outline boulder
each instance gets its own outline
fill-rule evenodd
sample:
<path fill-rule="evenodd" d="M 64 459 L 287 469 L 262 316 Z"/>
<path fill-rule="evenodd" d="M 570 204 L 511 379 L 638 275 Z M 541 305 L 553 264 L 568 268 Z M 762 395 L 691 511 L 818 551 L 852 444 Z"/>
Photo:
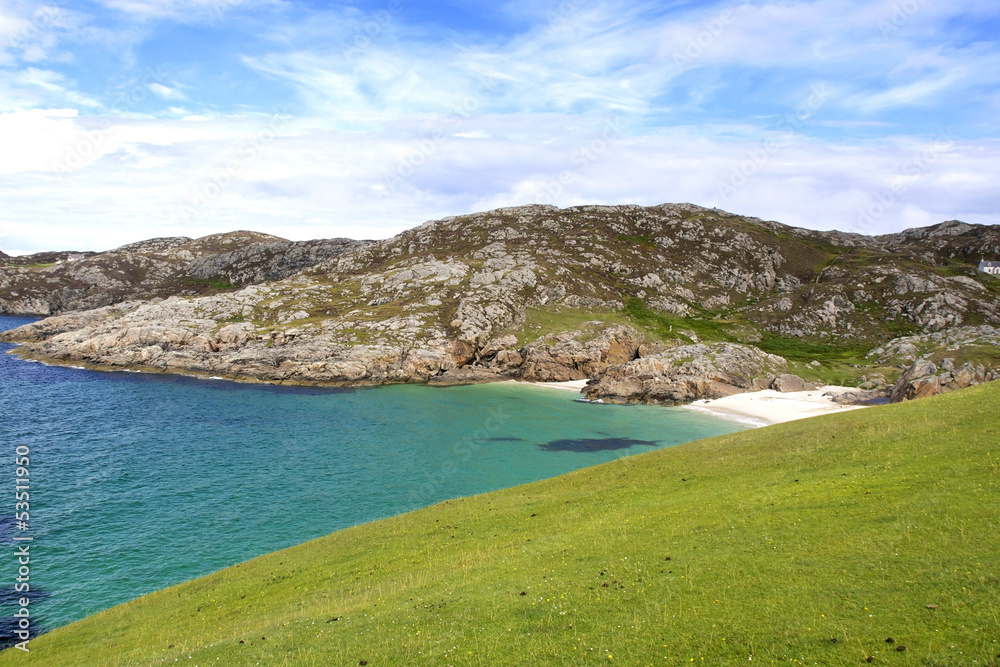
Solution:
<path fill-rule="evenodd" d="M 983 380 L 984 373 L 977 369 L 973 368 L 971 364 L 965 364 L 959 369 L 953 372 L 953 382 L 960 388 L 965 388 L 977 384 Z"/>
<path fill-rule="evenodd" d="M 894 403 L 926 397 L 976 385 L 996 379 L 997 373 L 980 365 L 974 365 L 968 362 L 956 369 L 952 363 L 943 363 L 941 368 L 950 369 L 938 375 L 936 365 L 926 359 L 920 359 L 904 371 L 890 393 L 890 402 Z"/>
<path fill-rule="evenodd" d="M 807 382 L 795 375 L 787 374 L 783 374 L 774 378 L 769 385 L 771 389 L 784 393 L 808 391 L 813 391 L 817 389 L 816 385 Z"/>
<path fill-rule="evenodd" d="M 553 357 L 545 351 L 533 350 L 525 359 L 519 368 L 518 377 L 526 381 L 545 382 L 561 382 L 575 380 L 587 379 L 587 374 L 575 366 L 576 361 L 565 357 Z"/>
<path fill-rule="evenodd" d="M 453 340 L 447 349 L 450 357 L 457 366 L 464 366 L 472 362 L 476 356 L 476 347 L 467 341 L 459 340 Z"/>
<path fill-rule="evenodd" d="M 842 391 L 829 391 L 823 395 L 830 397 L 835 402 L 842 405 L 863 405 L 872 404 L 877 401 L 884 402 L 888 399 L 888 389 L 862 389 Z"/>
<path fill-rule="evenodd" d="M 516 348 L 517 344 L 517 337 L 509 334 L 490 339 L 480 350 L 479 355 L 481 359 L 489 359 L 501 352 Z"/>
<path fill-rule="evenodd" d="M 911 379 L 914 379 L 933 375 L 937 373 L 937 368 L 934 363 L 926 359 L 919 359 L 911 366 L 909 372 Z"/>
<path fill-rule="evenodd" d="M 432 376 L 428 379 L 428 384 L 436 386 L 456 386 L 508 380 L 512 378 L 490 369 L 479 367 L 462 367 L 448 370 L 441 374 Z"/>
<path fill-rule="evenodd" d="M 907 398 L 910 400 L 927 397 L 942 393 L 943 387 L 941 380 L 936 377 L 927 377 L 915 380 L 911 383 Z"/>

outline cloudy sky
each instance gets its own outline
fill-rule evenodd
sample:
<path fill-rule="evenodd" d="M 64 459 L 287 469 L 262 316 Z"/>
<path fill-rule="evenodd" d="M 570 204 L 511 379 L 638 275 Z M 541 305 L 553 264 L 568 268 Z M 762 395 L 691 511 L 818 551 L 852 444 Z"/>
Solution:
<path fill-rule="evenodd" d="M 294 0 L 0 0 L 0 249 L 12 254 L 49 249 L 105 249 L 147 237 L 252 229 L 295 239 L 328 237 L 383 238 L 433 218 L 532 202 L 559 204 L 692 202 L 806 227 L 882 233 L 953 219 L 1000 225 L 1000 4 L 993 0 L 780 0 L 748 2 L 557 0 L 482 3 L 459 0 L 361 0 L 343 3 Z"/>

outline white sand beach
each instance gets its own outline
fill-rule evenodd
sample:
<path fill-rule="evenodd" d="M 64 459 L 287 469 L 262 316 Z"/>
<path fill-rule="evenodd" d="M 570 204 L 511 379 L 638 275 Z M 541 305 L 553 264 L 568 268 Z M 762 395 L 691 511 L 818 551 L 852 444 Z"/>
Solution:
<path fill-rule="evenodd" d="M 867 406 L 837 404 L 831 395 L 857 390 L 852 388 L 831 385 L 810 391 L 781 393 L 773 390 L 768 390 L 736 394 L 718 399 L 696 401 L 680 407 L 759 427 L 821 415 L 859 409 Z M 580 392 L 589 380 L 578 380 L 562 382 L 524 382 L 511 380 L 518 383 L 547 388 Z"/>
<path fill-rule="evenodd" d="M 587 378 L 582 380 L 576 380 L 561 382 L 529 382 L 513 381 L 522 384 L 527 384 L 541 387 L 573 391 L 578 393 L 581 392 L 588 382 Z"/>
<path fill-rule="evenodd" d="M 713 400 L 701 400 L 685 406 L 685 408 L 739 421 L 756 426 L 763 426 L 791 421 L 820 415 L 859 409 L 866 406 L 844 405 L 836 403 L 831 396 L 823 395 L 829 393 L 837 394 L 853 390 L 847 387 L 826 386 L 810 391 L 782 393 L 772 390 L 744 393 Z"/>

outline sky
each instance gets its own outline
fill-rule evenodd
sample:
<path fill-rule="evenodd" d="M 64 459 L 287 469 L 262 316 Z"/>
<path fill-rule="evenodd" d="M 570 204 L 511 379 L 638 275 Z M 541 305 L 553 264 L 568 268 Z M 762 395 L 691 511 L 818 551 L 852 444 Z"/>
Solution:
<path fill-rule="evenodd" d="M 558 205 L 688 202 L 803 227 L 883 234 L 954 219 L 1000 225 L 1000 4 L 994 0 L 777 0 L 759 2 L 540 0 L 531 3 L 395 0 L 324 2 L 281 0 L 0 0 L 0 250 L 14 255 L 53 249 L 102 250 L 156 236 L 191 236 L 248 228 L 296 240 L 337 237 L 385 238 L 431 219 L 535 202 Z"/>

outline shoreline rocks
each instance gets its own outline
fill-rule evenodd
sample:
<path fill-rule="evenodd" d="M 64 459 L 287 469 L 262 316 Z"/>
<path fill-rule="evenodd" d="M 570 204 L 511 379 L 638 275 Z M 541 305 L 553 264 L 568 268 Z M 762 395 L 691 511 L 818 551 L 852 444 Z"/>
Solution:
<path fill-rule="evenodd" d="M 921 358 L 906 369 L 893 388 L 889 397 L 890 403 L 895 403 L 927 397 L 1000 379 L 1000 372 L 986 368 L 980 364 L 966 363 L 956 369 L 949 359 L 943 360 L 941 369 L 929 359 Z"/>
<path fill-rule="evenodd" d="M 730 343 L 671 346 L 647 342 L 639 331 L 623 325 L 601 325 L 544 337 L 520 347 L 515 336 L 507 335 L 491 338 L 482 347 L 461 339 L 441 339 L 412 346 L 374 345 L 343 345 L 336 335 L 293 329 L 260 333 L 248 322 L 223 324 L 195 319 L 190 300 L 172 299 L 156 304 L 132 303 L 49 318 L 0 335 L 1 340 L 22 342 L 17 354 L 62 364 L 80 364 L 101 369 L 144 369 L 156 372 L 188 372 L 254 382 L 348 385 L 375 385 L 393 383 L 425 383 L 439 387 L 509 380 L 552 382 L 591 379 L 584 393 L 588 399 L 622 403 L 678 404 L 765 388 L 800 392 L 812 386 L 787 371 L 787 361 L 753 347 Z"/>
<path fill-rule="evenodd" d="M 791 385 L 790 376 L 783 375 L 787 370 L 787 361 L 780 357 L 769 355 L 753 347 L 730 343 L 716 343 L 679 346 L 610 367 L 585 388 L 586 399 L 620 403 L 648 403 L 677 405 L 707 398 L 718 398 L 735 393 L 765 388 L 774 383 L 776 376 L 787 377 L 786 383 Z"/>

